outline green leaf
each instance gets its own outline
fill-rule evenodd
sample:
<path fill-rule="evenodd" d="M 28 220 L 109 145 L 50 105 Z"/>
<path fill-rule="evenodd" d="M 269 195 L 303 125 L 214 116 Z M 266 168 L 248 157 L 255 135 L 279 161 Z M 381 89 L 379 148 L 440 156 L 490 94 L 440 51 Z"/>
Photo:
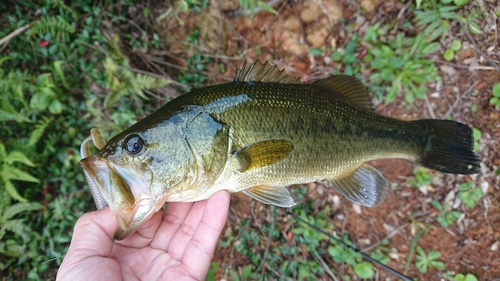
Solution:
<path fill-rule="evenodd" d="M 444 54 L 443 57 L 446 61 L 452 61 L 454 59 L 454 55 L 455 55 L 453 50 L 451 49 L 447 49 Z"/>
<path fill-rule="evenodd" d="M 55 99 L 51 101 L 48 107 L 50 113 L 55 114 L 60 114 L 62 111 L 62 107 L 63 107 L 60 101 Z"/>
<path fill-rule="evenodd" d="M 430 251 L 428 255 L 428 259 L 432 260 L 437 259 L 441 256 L 440 252 L 438 251 Z"/>
<path fill-rule="evenodd" d="M 354 267 L 355 272 L 360 278 L 367 279 L 372 278 L 374 275 L 373 265 L 371 263 L 367 262 L 361 262 Z"/>
<path fill-rule="evenodd" d="M 27 212 L 42 209 L 43 205 L 39 203 L 33 202 L 27 202 L 25 203 L 17 203 L 8 207 L 4 212 L 3 217 L 4 220 L 8 220 L 14 217 L 14 216 L 23 212 Z"/>
<path fill-rule="evenodd" d="M 494 85 L 492 89 L 492 95 L 495 97 L 499 97 L 500 99 L 500 83 L 498 83 Z"/>
<path fill-rule="evenodd" d="M 257 6 L 261 8 L 264 12 L 265 11 L 269 12 L 273 14 L 277 14 L 277 11 L 270 5 L 263 1 L 258 1 L 257 4 Z"/>
<path fill-rule="evenodd" d="M 8 169 L 9 175 L 7 178 L 10 180 L 15 180 L 28 182 L 39 183 L 40 181 L 36 178 L 24 171 L 14 167 L 10 167 L 9 171 Z"/>
<path fill-rule="evenodd" d="M 455 51 L 457 51 L 461 49 L 462 47 L 462 45 L 460 41 L 455 39 L 455 40 L 452 41 L 452 44 L 450 48 L 451 49 Z"/>
<path fill-rule="evenodd" d="M 323 54 L 323 50 L 320 48 L 310 48 L 308 52 L 310 52 L 308 53 L 314 56 L 319 56 Z"/>
<path fill-rule="evenodd" d="M 31 167 L 33 167 L 35 166 L 22 152 L 18 151 L 11 151 L 7 157 L 6 158 L 5 162 L 10 165 L 14 163 L 19 162 Z"/>
<path fill-rule="evenodd" d="M 454 4 L 458 6 L 462 6 L 466 4 L 468 1 L 469 0 L 453 0 Z"/>
<path fill-rule="evenodd" d="M 428 44 L 422 49 L 422 54 L 426 55 L 430 54 L 434 52 L 438 49 L 439 49 L 440 45 L 439 43 L 435 42 L 434 43 Z"/>
<path fill-rule="evenodd" d="M 4 180 L 4 185 L 5 189 L 10 196 L 14 199 L 20 202 L 26 202 L 28 201 L 24 198 L 20 196 L 12 182 L 9 180 Z"/>

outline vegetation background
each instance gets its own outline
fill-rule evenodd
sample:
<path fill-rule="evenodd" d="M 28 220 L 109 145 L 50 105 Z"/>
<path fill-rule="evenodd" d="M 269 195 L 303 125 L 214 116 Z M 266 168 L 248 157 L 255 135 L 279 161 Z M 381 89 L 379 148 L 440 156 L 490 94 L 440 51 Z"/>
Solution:
<path fill-rule="evenodd" d="M 291 209 L 294 214 L 358 247 L 374 258 L 416 279 L 429 280 L 492 280 L 500 278 L 500 195 L 498 186 L 500 170 L 500 70 L 499 29 L 500 3 L 494 0 L 314 0 L 309 1 L 203 0 L 154 1 L 138 0 L 66 1 L 62 0 L 8 0 L 0 2 L 0 190 L 0 280 L 53 280 L 68 247 L 75 221 L 85 212 L 95 210 L 79 164 L 79 146 L 92 127 L 99 127 L 108 138 L 139 120 L 173 98 L 195 87 L 231 81 L 234 71 L 246 60 L 268 60 L 300 78 L 311 81 L 339 73 L 353 74 L 366 83 L 379 113 L 407 120 L 427 118 L 453 119 L 473 126 L 477 152 L 483 160 L 480 175 L 466 176 L 448 175 L 420 168 L 401 160 L 377 161 L 373 163 L 394 185 L 386 204 L 372 209 L 357 206 L 322 185 L 312 184 L 290 188 L 299 205 Z M 231 214 L 207 279 L 246 280 L 263 279 L 304 280 L 330 279 L 339 280 L 397 280 L 394 276 L 290 217 L 281 209 L 263 205 L 235 193 L 232 198 Z"/>

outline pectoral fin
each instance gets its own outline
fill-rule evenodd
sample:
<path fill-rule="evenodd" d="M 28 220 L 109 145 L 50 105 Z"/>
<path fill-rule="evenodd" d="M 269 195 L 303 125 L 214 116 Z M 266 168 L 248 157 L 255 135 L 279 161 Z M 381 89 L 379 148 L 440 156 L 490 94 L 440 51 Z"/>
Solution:
<path fill-rule="evenodd" d="M 338 179 L 328 181 L 327 184 L 331 185 L 340 193 L 356 204 L 372 207 L 376 206 L 382 203 L 386 197 L 389 189 L 388 183 L 378 170 L 367 164 L 365 164 L 355 170 L 350 174 Z"/>
<path fill-rule="evenodd" d="M 291 207 L 295 205 L 294 199 L 291 196 L 288 190 L 283 186 L 256 186 L 258 187 L 253 187 L 243 191 L 243 193 L 254 199 L 266 204 L 271 204 L 280 207 Z"/>
<path fill-rule="evenodd" d="M 273 164 L 282 160 L 294 149 L 293 145 L 290 141 L 282 140 L 265 140 L 267 141 L 262 141 L 248 145 L 235 152 L 234 154 L 240 164 L 240 171 L 243 172 L 253 169 Z"/>

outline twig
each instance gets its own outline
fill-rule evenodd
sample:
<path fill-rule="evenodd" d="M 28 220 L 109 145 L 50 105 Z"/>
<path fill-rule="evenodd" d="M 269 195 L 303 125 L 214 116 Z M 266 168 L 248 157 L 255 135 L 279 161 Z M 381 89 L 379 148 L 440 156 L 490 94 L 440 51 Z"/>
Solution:
<path fill-rule="evenodd" d="M 334 23 L 328 11 L 324 5 L 321 0 L 315 0 L 316 3 L 321 9 L 326 16 L 329 22 L 330 28 L 332 31 L 334 28 Z"/>
<path fill-rule="evenodd" d="M 448 116 L 454 109 L 458 104 L 460 100 L 474 89 L 479 82 L 480 81 L 477 81 L 472 85 L 461 95 L 457 96 L 457 97 L 454 103 L 448 110 L 445 114 L 444 117 Z"/>
<path fill-rule="evenodd" d="M 495 70 L 497 69 L 491 66 L 469 66 L 457 64 L 445 61 L 439 59 L 435 59 L 434 61 L 439 63 L 455 67 L 456 68 L 474 70 Z"/>
<path fill-rule="evenodd" d="M 489 64 L 496 68 L 499 72 L 500 71 L 500 67 L 497 65 L 495 61 L 491 59 L 478 48 L 475 41 L 470 34 L 461 21 L 458 21 L 461 26 L 463 29 L 466 35 L 469 39 L 473 45 L 474 49 L 482 56 L 486 59 L 485 60 L 489 62 Z"/>
<path fill-rule="evenodd" d="M 32 25 L 34 23 L 29 23 L 15 30 L 6 36 L 4 38 L 0 39 L 0 45 L 6 44 L 12 39 L 18 35 L 22 33 Z"/>
<path fill-rule="evenodd" d="M 320 255 L 315 252 L 313 252 L 314 255 L 317 260 L 319 260 L 319 261 L 325 269 L 326 273 L 335 281 L 338 281 L 338 279 L 333 273 L 327 265 L 325 261 L 322 259 Z"/>
<path fill-rule="evenodd" d="M 301 44 L 304 44 L 308 46 L 309 47 L 311 46 L 309 42 L 307 41 L 304 26 L 304 22 L 303 22 L 293 1 L 290 2 L 294 10 L 296 16 L 300 24 L 300 29 L 301 33 L 300 40 L 299 40 Z"/>
<path fill-rule="evenodd" d="M 385 237 L 377 242 L 363 249 L 360 250 L 363 252 L 368 252 L 374 249 L 379 245 L 381 244 L 384 239 L 389 239 L 399 232 L 409 224 L 407 223 L 404 224 L 395 229 L 391 232 Z"/>
<path fill-rule="evenodd" d="M 424 99 L 429 111 L 432 118 L 432 119 L 436 119 L 436 117 L 431 105 L 427 96 L 427 94 L 424 94 Z"/>

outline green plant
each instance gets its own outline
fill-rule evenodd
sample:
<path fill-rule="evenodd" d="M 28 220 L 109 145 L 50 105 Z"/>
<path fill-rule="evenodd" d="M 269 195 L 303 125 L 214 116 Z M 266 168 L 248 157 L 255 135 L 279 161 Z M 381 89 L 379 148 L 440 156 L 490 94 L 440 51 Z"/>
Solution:
<path fill-rule="evenodd" d="M 436 219 L 439 224 L 443 227 L 446 228 L 451 224 L 457 220 L 462 214 L 462 212 L 456 211 L 452 211 L 450 210 L 450 206 L 446 204 L 443 207 L 438 201 L 434 200 L 431 203 L 434 207 L 440 211 Z"/>
<path fill-rule="evenodd" d="M 354 266 L 354 270 L 357 275 L 361 278 L 365 279 L 372 278 L 374 275 L 373 265 L 371 263 L 367 262 L 361 262 Z"/>
<path fill-rule="evenodd" d="M 465 274 L 457 274 L 453 280 L 456 281 L 476 281 L 478 280 L 476 276 L 473 274 L 467 273 L 469 274 L 463 275 Z"/>
<path fill-rule="evenodd" d="M 385 103 L 390 103 L 395 99 L 398 92 L 403 92 L 405 100 L 410 106 L 416 98 L 423 99 L 427 89 L 424 83 L 435 81 L 440 79 L 435 64 L 430 60 L 423 57 L 437 50 L 439 46 L 435 44 L 428 44 L 423 35 L 419 34 L 414 38 L 405 38 L 402 33 L 399 33 L 394 41 L 387 43 L 377 41 L 373 43 L 374 47 L 369 49 L 367 54 L 363 60 L 370 63 L 370 67 L 376 71 L 370 75 L 369 79 L 375 86 L 390 85 L 390 89 L 385 98 Z"/>
<path fill-rule="evenodd" d="M 492 91 L 492 97 L 490 100 L 490 104 L 499 108 L 500 108 L 500 83 L 497 83 L 493 86 Z"/>
<path fill-rule="evenodd" d="M 478 129 L 477 128 L 473 128 L 473 132 L 474 144 L 473 151 L 476 152 L 479 148 L 479 142 L 482 136 L 482 132 Z"/>
<path fill-rule="evenodd" d="M 339 49 L 332 53 L 331 57 L 332 57 L 333 61 L 342 63 L 335 70 L 333 74 L 340 74 L 340 66 L 344 65 L 344 69 L 343 73 L 347 75 L 353 75 L 360 72 L 360 67 L 358 55 L 355 51 L 357 46 L 359 43 L 359 34 L 354 34 L 351 40 L 344 49 Z"/>
<path fill-rule="evenodd" d="M 455 40 L 452 41 L 452 45 L 446 50 L 443 56 L 446 61 L 452 61 L 454 58 L 456 50 L 457 51 L 461 49 L 462 47 L 462 45 L 460 41 L 455 39 Z"/>
<path fill-rule="evenodd" d="M 422 7 L 426 9 L 419 11 L 415 11 L 415 27 L 425 27 L 423 33 L 429 42 L 433 41 L 439 37 L 444 38 L 448 32 L 451 20 L 458 20 L 459 18 L 455 12 L 459 8 L 457 5 L 453 5 L 449 6 L 440 4 L 435 0 L 430 1 L 426 1 L 425 6 L 421 6 L 421 2 L 417 3 L 417 7 Z"/>
<path fill-rule="evenodd" d="M 468 181 L 470 182 L 461 183 L 459 186 L 458 198 L 470 208 L 474 208 L 476 203 L 480 198 L 483 194 L 483 191 L 479 188 L 477 188 L 475 182 L 473 181 Z"/>
<path fill-rule="evenodd" d="M 414 177 L 409 178 L 408 180 L 408 184 L 418 188 L 431 184 L 432 182 L 433 177 L 426 168 L 420 167 L 419 167 L 414 170 Z"/>
<path fill-rule="evenodd" d="M 440 270 L 442 270 L 445 268 L 445 264 L 442 262 L 437 260 L 439 259 L 441 255 L 439 251 L 431 251 L 426 255 L 423 249 L 419 246 L 417 246 L 417 252 L 415 265 L 420 272 L 423 273 L 427 273 L 428 268 L 430 267 L 434 267 Z"/>
<path fill-rule="evenodd" d="M 21 181 L 35 183 L 39 183 L 39 180 L 28 173 L 22 169 L 17 167 L 16 163 L 22 164 L 26 166 L 33 167 L 35 166 L 33 162 L 29 160 L 23 152 L 15 150 L 11 151 L 8 154 L 3 143 L 0 143 L 0 185 L 1 189 L 0 190 L 3 194 L 7 195 L 16 200 L 22 202 L 27 202 L 27 200 L 20 195 L 17 190 L 13 182 L 14 181 Z M 4 204 L 8 202 L 8 199 L 4 197 L 3 200 Z"/>
<path fill-rule="evenodd" d="M 16 203 L 7 207 L 2 205 L 0 209 L 0 254 L 5 257 L 6 256 L 14 258 L 21 258 L 23 255 L 28 256 L 36 255 L 36 251 L 30 251 L 28 246 L 31 238 L 37 235 L 31 228 L 27 221 L 26 216 L 19 216 L 19 215 L 42 209 L 43 205 L 39 203 L 27 202 L 22 203 Z M 0 271 L 3 271 L 12 260 L 6 260 L 2 257 L 0 260 Z M 12 235 L 6 235 L 9 231 Z"/>

